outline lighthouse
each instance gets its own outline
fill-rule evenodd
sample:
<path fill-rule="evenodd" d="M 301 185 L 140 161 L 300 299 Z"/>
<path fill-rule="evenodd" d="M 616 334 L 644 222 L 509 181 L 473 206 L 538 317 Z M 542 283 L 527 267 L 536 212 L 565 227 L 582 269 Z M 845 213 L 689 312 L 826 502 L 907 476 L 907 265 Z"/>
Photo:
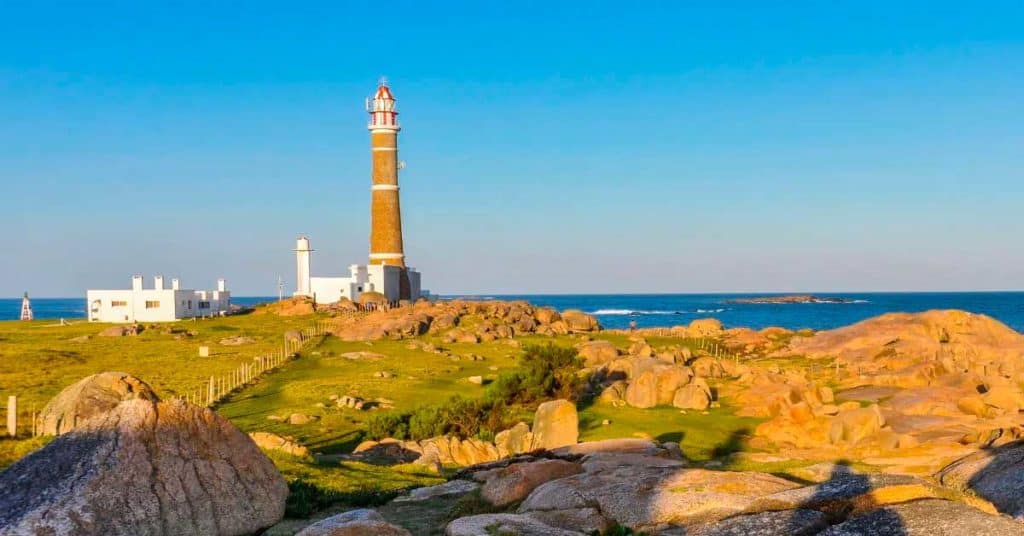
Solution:
<path fill-rule="evenodd" d="M 382 80 L 372 98 L 367 100 L 367 111 L 370 115 L 368 126 L 371 136 L 372 166 L 371 205 L 371 225 L 369 263 L 405 267 L 399 195 L 398 173 L 399 167 L 397 138 L 401 128 L 398 122 L 396 101 L 386 81 Z"/>
<path fill-rule="evenodd" d="M 382 80 L 373 96 L 366 99 L 366 110 L 370 116 L 367 126 L 371 140 L 371 192 L 369 252 L 369 263 L 364 265 L 354 264 L 348 267 L 349 276 L 322 277 L 310 275 L 312 250 L 308 236 L 298 236 L 294 251 L 296 258 L 296 296 L 309 296 L 319 303 L 328 304 L 344 299 L 366 302 L 377 300 L 393 303 L 425 297 L 429 292 L 421 289 L 421 274 L 406 264 L 402 231 L 398 173 L 403 166 L 398 158 L 397 139 L 400 128 L 396 101 L 387 83 Z"/>

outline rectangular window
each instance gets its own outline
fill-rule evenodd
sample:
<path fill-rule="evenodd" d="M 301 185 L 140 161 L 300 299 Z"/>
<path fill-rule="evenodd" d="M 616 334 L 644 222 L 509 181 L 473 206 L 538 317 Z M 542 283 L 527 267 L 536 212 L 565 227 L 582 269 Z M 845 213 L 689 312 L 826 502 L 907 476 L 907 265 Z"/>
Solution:
<path fill-rule="evenodd" d="M 116 300 L 112 300 L 111 303 L 111 307 L 126 307 L 127 305 L 127 301 Z"/>
<path fill-rule="evenodd" d="M 192 308 L 192 300 L 188 300 L 188 304 L 187 306 L 190 311 Z"/>
<path fill-rule="evenodd" d="M 160 308 L 160 301 L 146 301 L 145 304 L 145 308 L 147 309 L 151 309 Z"/>
<path fill-rule="evenodd" d="M 200 301 L 198 304 L 198 308 L 201 309 L 209 309 L 210 307 L 210 302 L 208 301 Z"/>

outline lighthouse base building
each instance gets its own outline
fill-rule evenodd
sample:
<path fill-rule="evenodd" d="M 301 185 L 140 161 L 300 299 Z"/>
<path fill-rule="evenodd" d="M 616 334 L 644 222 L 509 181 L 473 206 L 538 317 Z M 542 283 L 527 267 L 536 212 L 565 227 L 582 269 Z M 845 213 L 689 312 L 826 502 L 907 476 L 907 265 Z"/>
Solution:
<path fill-rule="evenodd" d="M 423 295 L 420 284 L 420 273 L 414 269 L 383 264 L 353 265 L 349 266 L 349 276 L 327 277 L 310 277 L 310 263 L 312 251 L 308 237 L 303 236 L 298 238 L 296 247 L 297 269 L 296 296 L 310 297 L 318 303 L 332 303 L 345 299 L 359 301 L 362 294 L 368 292 L 380 293 L 390 302 L 419 299 Z"/>

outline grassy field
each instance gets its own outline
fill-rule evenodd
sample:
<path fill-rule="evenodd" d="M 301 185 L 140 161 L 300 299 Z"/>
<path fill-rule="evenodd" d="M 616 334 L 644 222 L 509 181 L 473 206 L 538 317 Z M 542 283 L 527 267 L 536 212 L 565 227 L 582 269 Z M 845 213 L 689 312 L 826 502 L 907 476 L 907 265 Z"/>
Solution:
<path fill-rule="evenodd" d="M 468 398 L 482 397 L 486 388 L 468 381 L 469 376 L 483 376 L 485 381 L 516 365 L 523 345 L 540 343 L 572 346 L 580 342 L 578 337 L 517 337 L 515 344 L 501 340 L 483 344 L 443 343 L 438 336 L 424 336 L 412 341 L 345 342 L 330 336 L 311 340 L 293 360 L 225 399 L 214 409 L 246 432 L 266 431 L 292 437 L 316 452 L 330 455 L 348 452 L 363 439 L 366 421 L 384 411 L 410 411 L 424 405 L 438 405 L 457 395 Z M 135 337 L 95 337 L 106 325 L 82 323 L 62 327 L 49 322 L 2 322 L 0 330 L 0 395 L 17 394 L 23 410 L 37 409 L 66 386 L 90 374 L 111 370 L 125 371 L 149 382 L 164 397 L 176 396 L 203 385 L 211 375 L 224 374 L 262 354 L 280 348 L 285 331 L 309 327 L 317 317 L 279 317 L 275 315 L 247 315 L 152 327 Z M 721 408 L 685 412 L 667 407 L 644 410 L 595 404 L 580 407 L 581 440 L 623 437 L 643 437 L 679 442 L 687 457 L 701 462 L 743 449 L 746 436 L 760 420 L 735 416 L 725 399 Z M 329 457 L 317 460 L 274 453 L 268 453 L 293 487 L 288 512 L 300 516 L 331 505 L 376 505 L 406 488 L 438 483 L 444 478 L 413 466 L 376 466 Z M 46 443 L 44 439 L 0 440 L 0 469 Z M 338 408 L 331 396 L 355 396 L 385 407 L 371 410 Z M 595 338 L 608 340 L 624 349 L 630 345 L 627 335 L 598 333 Z M 283 419 L 295 412 L 317 418 L 307 425 L 290 425 Z M 247 336 L 254 342 L 239 346 L 220 346 L 221 338 Z M 655 346 L 693 344 L 689 341 L 661 337 L 648 339 Z M 191 338 L 168 331 L 171 327 L 193 331 Z M 198 357 L 198 347 L 210 346 L 211 357 Z M 429 343 L 445 353 L 423 349 Z"/>
<path fill-rule="evenodd" d="M 254 357 L 281 348 L 284 334 L 288 330 L 308 327 L 314 321 L 314 317 L 280 317 L 273 315 L 240 315 L 220 318 L 156 325 L 137 336 L 103 337 L 96 336 L 111 324 L 93 324 L 83 321 L 64 327 L 52 321 L 19 322 L 11 321 L 0 322 L 0 396 L 17 395 L 21 410 L 41 409 L 47 401 L 67 386 L 91 374 L 106 371 L 120 371 L 136 375 L 149 383 L 163 397 L 173 397 L 198 388 L 211 376 L 226 374 L 244 363 L 251 363 Z M 251 337 L 254 342 L 235 346 L 223 346 L 218 341 L 235 336 Z M 199 357 L 199 346 L 209 346 L 211 356 Z M 171 329 L 194 332 L 191 337 L 178 333 L 169 333 Z M 89 340 L 74 340 L 87 335 Z"/>

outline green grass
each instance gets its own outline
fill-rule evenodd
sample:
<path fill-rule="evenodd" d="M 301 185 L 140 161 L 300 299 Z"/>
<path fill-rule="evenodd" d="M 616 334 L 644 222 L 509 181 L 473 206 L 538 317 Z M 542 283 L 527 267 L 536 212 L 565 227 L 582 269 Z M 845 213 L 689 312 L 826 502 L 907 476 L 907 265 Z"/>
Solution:
<path fill-rule="evenodd" d="M 742 439 L 753 430 L 763 419 L 735 416 L 730 408 L 712 408 L 706 416 L 697 411 L 688 411 L 684 414 L 677 409 L 669 407 L 661 407 L 643 410 L 627 407 L 616 407 L 598 404 L 584 409 L 580 415 L 580 440 L 585 441 L 629 437 L 646 437 L 664 441 L 677 441 L 687 458 L 696 461 L 706 461 L 743 448 Z M 601 425 L 604 419 L 610 420 L 611 425 Z"/>
<path fill-rule="evenodd" d="M 483 395 L 484 388 L 465 381 L 470 376 L 493 377 L 503 369 L 512 367 L 519 350 L 498 342 L 487 344 L 453 344 L 443 345 L 455 355 L 475 354 L 486 357 L 484 361 L 452 360 L 446 356 L 407 347 L 408 341 L 345 342 L 328 336 L 317 346 L 307 346 L 296 360 L 288 363 L 279 371 L 262 379 L 258 384 L 234 395 L 218 407 L 218 412 L 246 431 L 266 431 L 294 437 L 315 451 L 333 453 L 350 451 L 362 438 L 362 430 L 366 421 L 380 410 L 336 409 L 329 399 L 331 395 L 360 397 L 366 400 L 386 399 L 392 402 L 396 411 L 408 411 L 422 405 L 439 404 L 458 394 L 470 398 Z M 319 421 L 301 427 L 268 419 L 270 415 L 285 416 L 298 413 L 320 417 Z M 347 352 L 375 352 L 387 356 L 379 360 L 352 360 L 341 356 Z M 375 378 L 374 372 L 389 371 L 394 378 Z M 317 407 L 317 403 L 326 404 L 326 408 Z"/>
<path fill-rule="evenodd" d="M 149 383 L 164 398 L 181 395 L 198 388 L 211 377 L 226 374 L 255 357 L 281 348 L 285 331 L 311 326 L 314 317 L 279 317 L 275 315 L 240 315 L 220 318 L 159 324 L 134 337 L 101 337 L 95 336 L 112 324 L 92 324 L 81 320 L 67 327 L 49 320 L 28 322 L 10 321 L 0 322 L 0 396 L 16 395 L 22 412 L 41 409 L 45 403 L 64 388 L 88 375 L 106 371 L 120 371 L 135 375 Z M 255 339 L 255 343 L 236 346 L 221 346 L 219 339 L 241 335 Z M 177 340 L 167 329 L 182 329 L 196 332 L 196 336 Z M 210 347 L 211 357 L 199 357 L 198 348 L 205 345 Z M 83 336 L 92 336 L 89 340 L 78 342 L 71 340 Z"/>

